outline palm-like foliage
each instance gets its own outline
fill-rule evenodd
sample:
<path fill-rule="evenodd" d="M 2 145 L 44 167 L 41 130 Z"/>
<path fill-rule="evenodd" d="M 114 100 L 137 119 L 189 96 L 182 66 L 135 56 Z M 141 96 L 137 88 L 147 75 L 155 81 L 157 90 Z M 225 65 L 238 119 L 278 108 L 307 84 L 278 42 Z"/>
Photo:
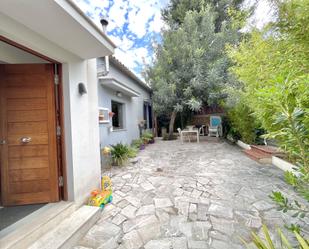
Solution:
<path fill-rule="evenodd" d="M 259 249 L 278 249 L 280 248 L 275 247 L 275 243 L 274 242 L 271 238 L 268 228 L 264 225 L 263 226 L 263 230 L 264 238 L 259 237 L 256 233 L 252 232 L 252 241 L 256 248 Z M 277 232 L 280 238 L 280 242 L 281 246 L 280 249 L 293 249 L 294 248 L 286 237 L 280 229 L 278 229 Z M 307 240 L 302 237 L 299 233 L 295 232 L 294 231 L 295 239 L 296 237 L 298 243 L 298 247 L 296 248 L 303 249 L 309 249 L 309 245 Z M 243 240 L 242 240 L 248 249 L 252 249 L 252 248 L 248 243 Z"/>

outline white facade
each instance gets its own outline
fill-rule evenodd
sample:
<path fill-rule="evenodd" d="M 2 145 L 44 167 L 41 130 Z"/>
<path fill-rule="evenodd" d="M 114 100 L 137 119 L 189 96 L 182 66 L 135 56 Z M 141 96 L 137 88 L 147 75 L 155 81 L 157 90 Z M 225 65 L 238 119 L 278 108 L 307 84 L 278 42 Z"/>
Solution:
<path fill-rule="evenodd" d="M 120 63 L 115 59 L 111 57 L 109 71 L 107 75 L 99 79 L 98 89 L 99 99 L 98 98 L 99 108 L 105 108 L 111 111 L 112 109 L 112 101 L 115 101 L 123 105 L 123 129 L 111 129 L 112 125 L 112 119 L 109 123 L 100 123 L 100 140 L 101 148 L 110 145 L 118 143 L 130 144 L 135 139 L 139 139 L 140 133 L 138 125 L 141 120 L 145 120 L 144 105 L 146 103 L 151 104 L 151 91 L 149 87 L 135 77 Z M 149 122 L 150 111 L 146 109 L 146 118 Z M 151 125 L 148 121 L 147 128 L 151 128 Z M 98 65 L 102 59 L 102 58 L 98 59 Z M 104 84 L 105 82 L 109 83 L 111 80 L 111 84 Z M 120 97 L 117 93 L 121 93 Z"/>
<path fill-rule="evenodd" d="M 21 1 L 3 0 L 0 4 L 0 35 L 12 41 L 61 63 L 62 67 L 62 75 L 64 110 L 65 158 L 67 177 L 67 187 L 68 199 L 82 204 L 92 189 L 99 187 L 101 175 L 99 142 L 99 127 L 97 119 L 98 109 L 98 89 L 97 84 L 96 61 L 95 57 L 100 56 L 111 55 L 115 47 L 108 38 L 93 25 L 69 1 L 59 0 L 54 1 L 50 0 L 42 1 L 31 0 Z M 12 49 L 11 53 L 4 53 L 6 45 L 0 46 L 0 63 L 41 63 L 45 61 L 31 55 Z M 87 87 L 87 94 L 81 96 L 78 91 L 78 85 L 81 81 Z"/>

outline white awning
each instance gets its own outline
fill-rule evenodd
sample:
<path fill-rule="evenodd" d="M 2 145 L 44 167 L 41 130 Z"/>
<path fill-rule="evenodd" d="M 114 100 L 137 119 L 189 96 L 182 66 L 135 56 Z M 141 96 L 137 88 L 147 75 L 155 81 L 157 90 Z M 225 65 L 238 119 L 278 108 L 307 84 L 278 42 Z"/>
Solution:
<path fill-rule="evenodd" d="M 102 86 L 107 87 L 123 94 L 132 97 L 136 97 L 140 96 L 140 93 L 127 86 L 119 81 L 113 78 L 107 78 L 99 77 L 99 81 Z"/>
<path fill-rule="evenodd" d="M 29 29 L 33 31 L 42 37 L 62 48 L 83 59 L 90 59 L 113 54 L 115 46 L 111 40 L 71 1 L 69 0 L 46 0 L 42 1 L 34 0 L 0 0 L 0 16 L 7 17 L 13 20 L 19 25 Z M 1 25 L 0 30 L 0 35 L 11 39 L 19 36 L 18 32 L 15 34 L 13 29 L 8 29 Z M 27 39 L 25 36 L 23 39 Z"/>

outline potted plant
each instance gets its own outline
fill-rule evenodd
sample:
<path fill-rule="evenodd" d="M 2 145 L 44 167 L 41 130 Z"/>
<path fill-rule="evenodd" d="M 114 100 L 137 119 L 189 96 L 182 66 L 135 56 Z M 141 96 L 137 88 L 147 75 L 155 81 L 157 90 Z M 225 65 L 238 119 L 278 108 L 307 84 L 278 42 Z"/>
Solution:
<path fill-rule="evenodd" d="M 153 134 L 150 132 L 144 132 L 142 135 L 142 139 L 145 145 L 146 144 L 154 143 L 154 141 Z"/>
<path fill-rule="evenodd" d="M 144 150 L 146 146 L 145 145 L 143 142 L 139 147 L 140 150 Z"/>
<path fill-rule="evenodd" d="M 132 147 L 136 148 L 140 150 L 141 150 L 145 149 L 145 145 L 142 139 L 135 139 L 137 140 L 133 140 L 132 143 Z"/>
<path fill-rule="evenodd" d="M 112 165 L 117 166 L 122 166 L 128 161 L 130 152 L 129 149 L 130 148 L 126 145 L 121 143 L 119 143 L 115 145 L 111 145 L 111 151 Z"/>

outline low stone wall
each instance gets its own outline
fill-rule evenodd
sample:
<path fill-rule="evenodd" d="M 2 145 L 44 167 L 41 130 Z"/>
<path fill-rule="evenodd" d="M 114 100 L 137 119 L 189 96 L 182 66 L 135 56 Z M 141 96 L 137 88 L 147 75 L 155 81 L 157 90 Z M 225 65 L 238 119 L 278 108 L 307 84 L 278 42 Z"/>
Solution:
<path fill-rule="evenodd" d="M 209 125 L 210 121 L 210 115 L 196 115 L 192 117 L 190 124 L 195 125 Z"/>
<path fill-rule="evenodd" d="M 221 116 L 221 119 L 224 115 L 224 113 L 215 113 L 211 114 L 206 114 L 196 115 L 192 116 L 190 123 L 190 124 L 195 125 L 209 125 L 210 121 L 210 116 Z"/>

